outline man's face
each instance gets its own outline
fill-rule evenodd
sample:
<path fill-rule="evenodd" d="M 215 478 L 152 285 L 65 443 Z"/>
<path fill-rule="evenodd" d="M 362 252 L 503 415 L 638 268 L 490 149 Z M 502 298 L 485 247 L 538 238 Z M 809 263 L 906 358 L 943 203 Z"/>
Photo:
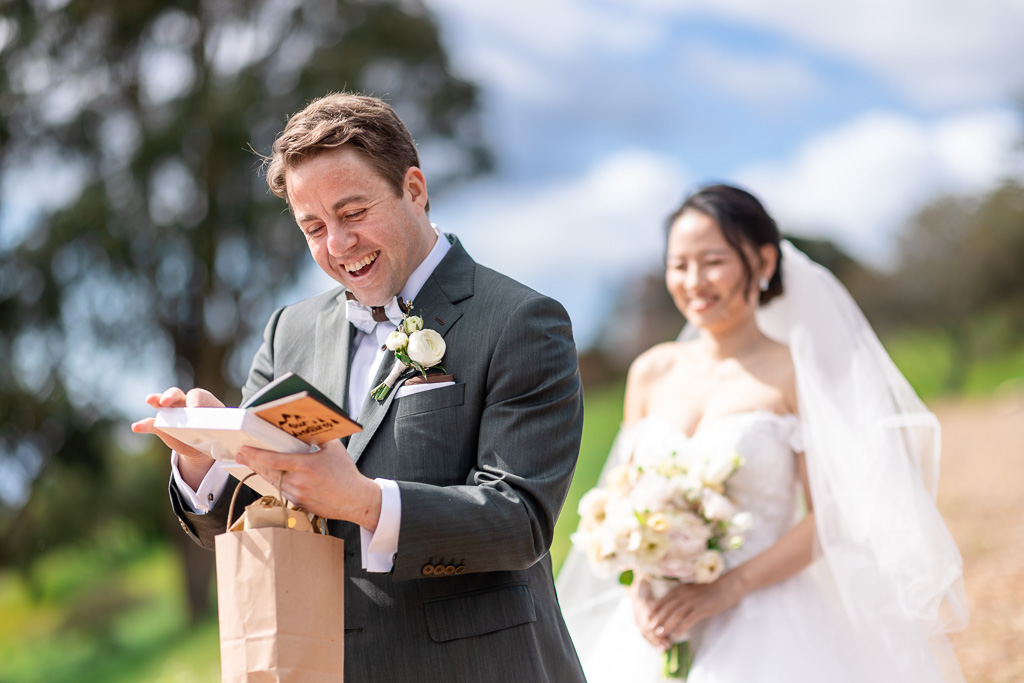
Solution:
<path fill-rule="evenodd" d="M 355 149 L 344 146 L 320 154 L 301 163 L 286 173 L 287 194 L 294 216 L 305 236 L 313 258 L 325 272 L 352 292 L 361 303 L 370 306 L 384 305 L 399 293 L 413 271 L 425 258 L 437 239 L 424 210 L 427 199 L 426 185 L 422 174 L 415 166 L 407 170 L 404 180 L 402 196 L 396 195 L 393 187 Z"/>

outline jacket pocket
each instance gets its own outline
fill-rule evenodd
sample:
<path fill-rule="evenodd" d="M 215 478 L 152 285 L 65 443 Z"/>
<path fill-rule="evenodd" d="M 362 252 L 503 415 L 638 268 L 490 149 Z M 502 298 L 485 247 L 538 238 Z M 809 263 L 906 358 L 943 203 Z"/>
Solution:
<path fill-rule="evenodd" d="M 416 414 L 462 405 L 465 399 L 465 390 L 466 386 L 463 382 L 456 384 L 405 396 L 395 399 L 396 416 L 400 418 Z"/>
<path fill-rule="evenodd" d="M 515 626 L 536 621 L 537 617 L 531 590 L 527 582 L 517 582 L 483 590 L 424 601 L 424 605 L 428 629 L 431 637 L 436 643 L 494 632 Z"/>

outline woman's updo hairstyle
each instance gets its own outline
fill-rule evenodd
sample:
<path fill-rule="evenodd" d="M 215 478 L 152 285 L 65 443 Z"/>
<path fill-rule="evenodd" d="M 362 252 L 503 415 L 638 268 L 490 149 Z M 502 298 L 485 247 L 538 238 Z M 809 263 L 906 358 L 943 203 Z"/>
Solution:
<path fill-rule="evenodd" d="M 743 248 L 744 244 L 753 247 L 756 252 L 761 246 L 769 244 L 774 247 L 777 255 L 777 266 L 766 290 L 761 292 L 759 302 L 763 305 L 783 293 L 782 272 L 782 254 L 780 248 L 781 235 L 775 221 L 767 212 L 758 199 L 748 192 L 733 186 L 722 184 L 715 184 L 701 187 L 690 195 L 677 210 L 670 215 L 667 221 L 667 234 L 678 219 L 685 211 L 692 209 L 710 217 L 718 223 L 727 242 L 740 255 L 746 274 L 746 292 L 754 283 L 754 268 Z"/>

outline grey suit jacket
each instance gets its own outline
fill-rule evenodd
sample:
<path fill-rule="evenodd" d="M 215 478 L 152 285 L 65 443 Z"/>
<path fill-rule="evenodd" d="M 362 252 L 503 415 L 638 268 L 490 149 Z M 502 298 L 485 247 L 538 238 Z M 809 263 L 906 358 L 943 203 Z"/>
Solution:
<path fill-rule="evenodd" d="M 399 383 L 383 403 L 368 399 L 360 412 L 364 430 L 352 437 L 347 447 L 363 475 L 397 480 L 403 506 L 398 548 L 392 572 L 378 575 L 361 570 L 359 527 L 348 522 L 330 521 L 330 532 L 346 540 L 345 672 L 347 681 L 583 681 L 583 674 L 557 604 L 548 552 L 556 520 L 569 486 L 578 454 L 582 427 L 582 392 L 569 318 L 559 303 L 474 262 L 453 236 L 453 246 L 415 298 L 415 313 L 446 338 L 444 365 L 457 384 L 395 399 Z M 346 395 L 350 338 L 342 287 L 274 312 L 242 392 L 246 397 L 281 373 L 296 371 L 343 406 Z M 233 481 L 208 515 L 189 514 L 172 482 L 171 502 L 186 532 L 205 547 L 212 547 L 213 536 L 223 529 Z M 239 492 L 240 507 L 256 497 L 247 487 Z M 390 369 L 386 358 L 376 382 Z"/>

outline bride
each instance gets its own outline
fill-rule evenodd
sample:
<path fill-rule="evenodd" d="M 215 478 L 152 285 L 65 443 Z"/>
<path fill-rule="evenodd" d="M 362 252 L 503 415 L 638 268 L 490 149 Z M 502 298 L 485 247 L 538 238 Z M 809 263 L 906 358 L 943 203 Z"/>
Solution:
<path fill-rule="evenodd" d="M 675 304 L 689 323 L 680 341 L 657 345 L 636 359 L 627 377 L 623 429 L 605 469 L 630 455 L 622 445 L 641 435 L 672 429 L 688 448 L 736 451 L 745 463 L 728 481 L 728 495 L 755 519 L 740 549 L 725 552 L 726 572 L 711 584 L 681 584 L 658 599 L 647 576 L 638 577 L 628 589 L 593 576 L 582 553 L 574 549 L 559 576 L 558 595 L 589 681 L 658 680 L 661 670 L 661 651 L 686 638 L 694 655 L 689 683 L 801 682 L 962 681 L 963 677 L 944 633 L 967 623 L 959 553 L 933 503 L 938 474 L 939 426 L 889 359 L 859 309 L 835 278 L 786 242 L 758 200 L 743 189 L 712 184 L 691 195 L 669 219 L 666 282 Z"/>

